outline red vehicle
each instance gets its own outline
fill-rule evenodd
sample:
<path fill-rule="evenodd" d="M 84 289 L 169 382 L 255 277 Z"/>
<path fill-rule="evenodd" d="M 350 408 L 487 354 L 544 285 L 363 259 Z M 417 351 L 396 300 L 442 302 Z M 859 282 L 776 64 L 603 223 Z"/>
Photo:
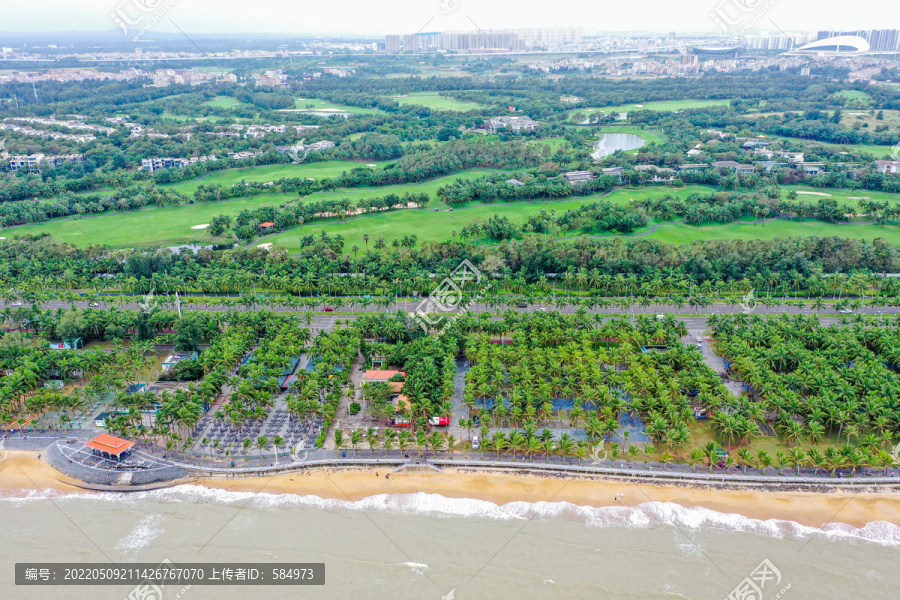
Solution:
<path fill-rule="evenodd" d="M 430 424 L 434 426 L 448 426 L 450 423 L 450 418 L 445 416 L 446 417 L 433 417 L 429 419 Z"/>
<path fill-rule="evenodd" d="M 330 307 L 326 307 L 322 310 L 324 310 L 324 312 L 333 312 L 334 310 L 334 308 L 329 306 Z"/>

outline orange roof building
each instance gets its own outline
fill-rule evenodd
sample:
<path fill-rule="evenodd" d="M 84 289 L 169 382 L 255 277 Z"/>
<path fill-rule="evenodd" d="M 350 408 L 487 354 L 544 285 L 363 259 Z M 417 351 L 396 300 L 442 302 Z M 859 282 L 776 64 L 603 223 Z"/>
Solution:
<path fill-rule="evenodd" d="M 260 223 L 260 225 L 261 228 L 267 228 L 272 227 L 276 224 L 273 222 L 264 222 Z"/>
<path fill-rule="evenodd" d="M 95 454 L 99 453 L 104 456 L 121 460 L 123 454 L 129 451 L 135 442 L 126 440 L 106 433 L 101 433 L 85 444 L 85 445 L 93 450 Z"/>
<path fill-rule="evenodd" d="M 372 382 L 387 382 L 394 376 L 398 374 L 405 376 L 405 372 L 398 370 L 387 370 L 376 369 L 372 370 L 366 370 L 365 375 L 366 380 Z"/>
<path fill-rule="evenodd" d="M 410 411 L 412 406 L 411 403 L 406 395 L 401 394 L 396 397 L 396 409 L 398 413 L 405 409 Z"/>

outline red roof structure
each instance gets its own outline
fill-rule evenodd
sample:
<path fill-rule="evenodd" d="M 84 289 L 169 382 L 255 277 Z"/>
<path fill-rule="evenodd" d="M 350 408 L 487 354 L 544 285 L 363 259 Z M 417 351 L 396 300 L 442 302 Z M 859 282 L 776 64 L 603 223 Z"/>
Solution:
<path fill-rule="evenodd" d="M 131 448 L 136 443 L 105 433 L 101 433 L 85 444 L 88 447 L 117 457 Z"/>
<path fill-rule="evenodd" d="M 264 222 L 260 224 L 260 227 L 264 228 L 268 228 L 273 226 L 276 224 L 273 222 Z"/>

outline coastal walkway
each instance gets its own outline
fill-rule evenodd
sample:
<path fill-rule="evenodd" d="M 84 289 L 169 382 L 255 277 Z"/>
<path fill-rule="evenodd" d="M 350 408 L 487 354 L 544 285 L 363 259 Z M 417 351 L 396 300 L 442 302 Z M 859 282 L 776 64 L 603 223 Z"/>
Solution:
<path fill-rule="evenodd" d="M 808 476 L 791 474 L 779 475 L 765 475 L 713 472 L 693 472 L 648 468 L 619 468 L 595 464 L 565 464 L 544 462 L 473 459 L 468 457 L 455 458 L 429 458 L 427 464 L 442 471 L 449 469 L 512 473 L 562 477 L 581 477 L 662 485 L 712 486 L 725 488 L 800 489 L 815 491 L 828 491 L 836 489 L 879 490 L 886 488 L 900 489 L 900 478 L 861 472 L 852 477 Z M 171 466 L 180 468 L 201 479 L 260 477 L 322 469 L 360 469 L 400 467 L 411 463 L 409 459 L 403 457 L 387 458 L 326 458 L 298 461 L 265 467 L 224 468 L 193 465 L 186 463 L 171 462 Z"/>

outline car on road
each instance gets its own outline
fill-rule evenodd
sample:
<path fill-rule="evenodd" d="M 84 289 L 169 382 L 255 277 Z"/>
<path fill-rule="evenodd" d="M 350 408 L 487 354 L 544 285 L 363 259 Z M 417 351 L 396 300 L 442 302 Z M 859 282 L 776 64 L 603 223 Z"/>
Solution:
<path fill-rule="evenodd" d="M 696 340 L 698 343 L 702 343 L 703 339 L 702 336 L 698 336 L 700 335 L 696 336 Z"/>
<path fill-rule="evenodd" d="M 329 306 L 323 309 L 324 312 L 334 312 L 334 308 Z"/>
<path fill-rule="evenodd" d="M 526 303 L 520 303 L 516 306 L 519 308 L 527 308 L 528 306 L 528 304 Z"/>
<path fill-rule="evenodd" d="M 850 309 L 843 309 L 838 312 L 841 314 L 853 314 L 853 311 Z"/>
<path fill-rule="evenodd" d="M 697 343 L 697 347 L 702 351 L 702 347 L 703 347 L 702 343 Z"/>
<path fill-rule="evenodd" d="M 479 443 L 478 438 L 479 437 L 475 436 L 472 441 L 472 448 L 477 450 L 478 448 L 479 450 Z"/>
<path fill-rule="evenodd" d="M 535 310 L 546 312 L 546 308 L 544 307 L 540 307 Z"/>
<path fill-rule="evenodd" d="M 89 309 L 90 308 L 98 308 L 100 307 L 100 303 L 96 302 L 92 302 L 88 304 Z"/>
<path fill-rule="evenodd" d="M 10 302 L 10 306 L 16 307 L 20 307 L 24 304 L 20 301 L 15 301 L 11 303 Z"/>

